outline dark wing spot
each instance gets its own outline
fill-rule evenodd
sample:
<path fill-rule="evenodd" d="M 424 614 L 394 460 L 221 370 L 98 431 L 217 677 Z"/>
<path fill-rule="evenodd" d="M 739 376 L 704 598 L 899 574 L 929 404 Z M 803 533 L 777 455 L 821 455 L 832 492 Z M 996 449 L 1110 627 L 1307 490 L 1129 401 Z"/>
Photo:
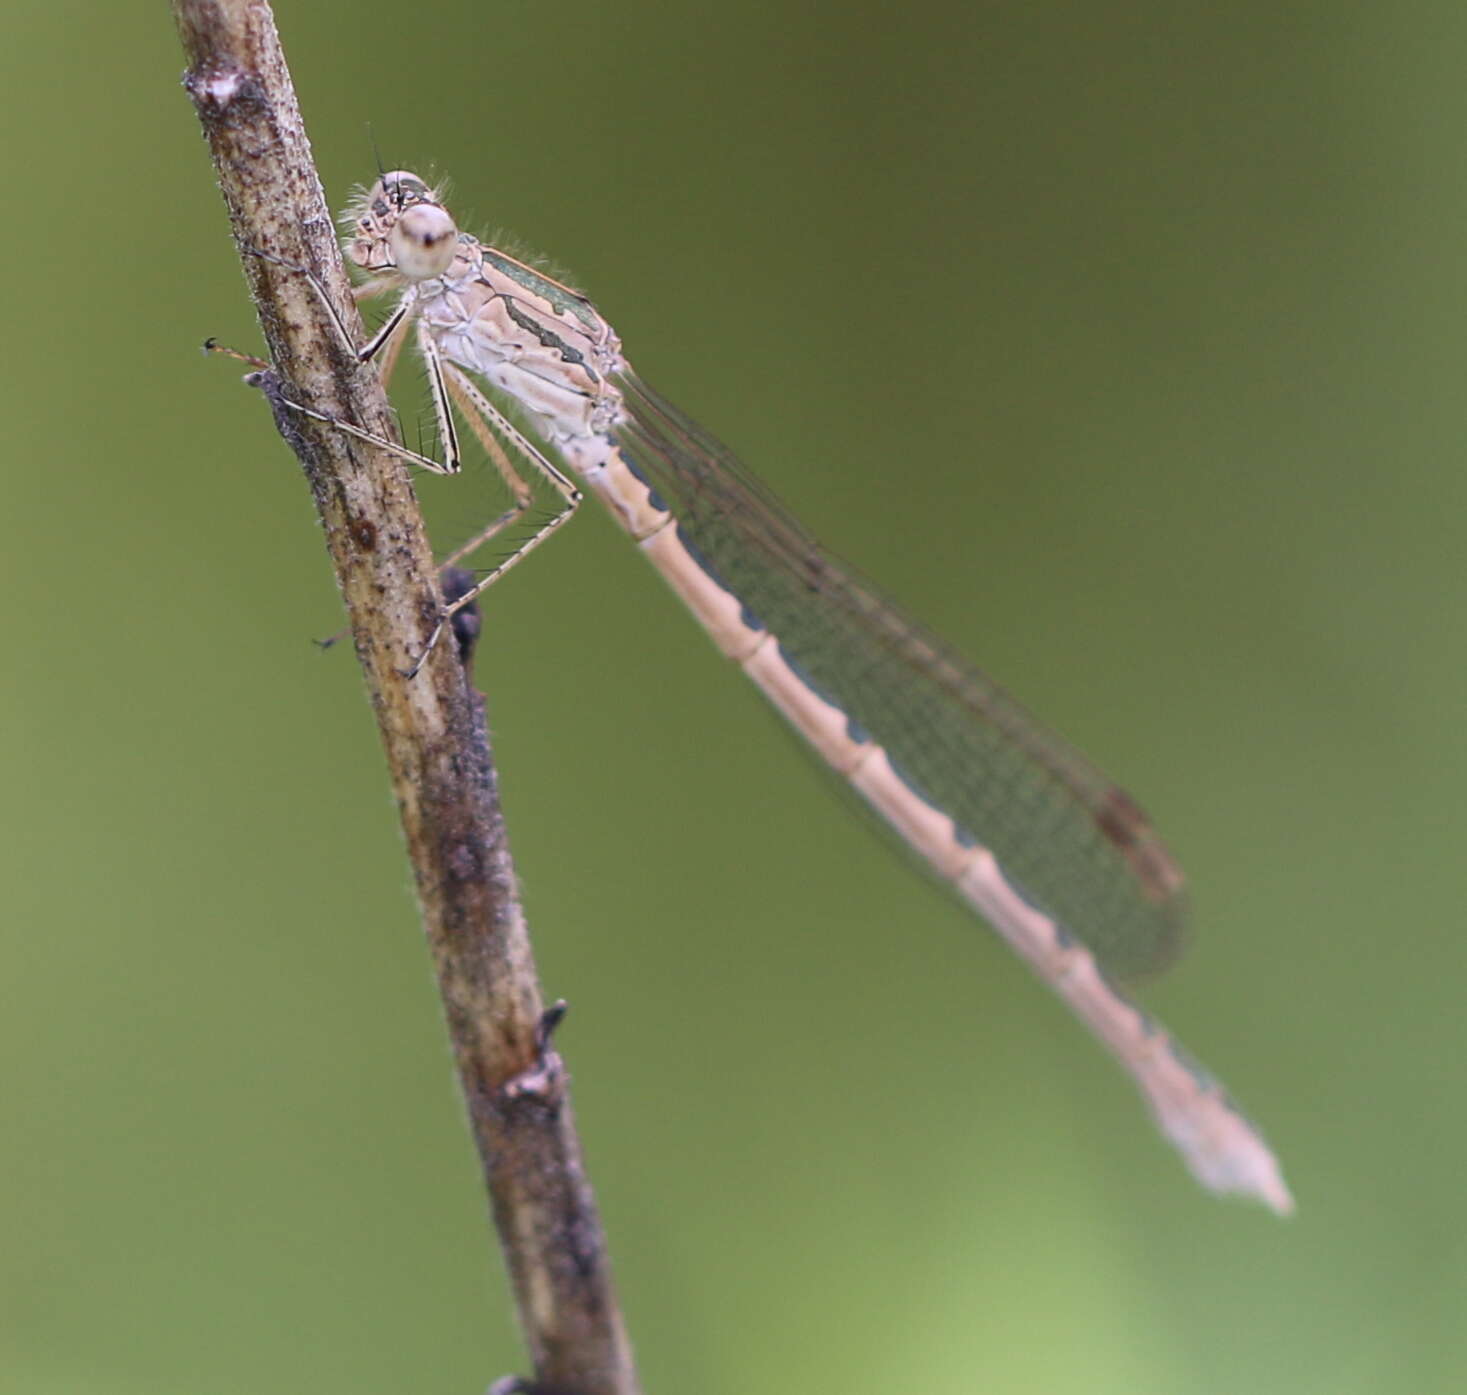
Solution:
<path fill-rule="evenodd" d="M 1096 813 L 1098 826 L 1106 839 L 1122 853 L 1151 899 L 1159 903 L 1170 900 L 1181 890 L 1184 880 L 1180 869 L 1160 841 L 1143 811 L 1123 790 L 1112 786 Z"/>

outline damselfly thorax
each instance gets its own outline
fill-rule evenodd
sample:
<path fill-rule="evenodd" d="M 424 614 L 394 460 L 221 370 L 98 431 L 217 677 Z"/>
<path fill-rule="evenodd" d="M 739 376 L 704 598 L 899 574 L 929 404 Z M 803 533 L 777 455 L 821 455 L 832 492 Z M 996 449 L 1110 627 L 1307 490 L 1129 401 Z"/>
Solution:
<path fill-rule="evenodd" d="M 431 189 L 414 175 L 400 172 L 382 177 L 350 213 L 356 235 L 345 246 L 350 261 L 378 277 L 359 290 L 364 295 L 402 286 L 400 305 L 376 338 L 390 337 L 415 319 L 442 356 L 483 378 L 534 415 L 537 426 L 555 443 L 606 432 L 622 415 L 621 399 L 611 377 L 625 368 L 616 334 L 587 298 L 529 266 L 460 232 Z"/>

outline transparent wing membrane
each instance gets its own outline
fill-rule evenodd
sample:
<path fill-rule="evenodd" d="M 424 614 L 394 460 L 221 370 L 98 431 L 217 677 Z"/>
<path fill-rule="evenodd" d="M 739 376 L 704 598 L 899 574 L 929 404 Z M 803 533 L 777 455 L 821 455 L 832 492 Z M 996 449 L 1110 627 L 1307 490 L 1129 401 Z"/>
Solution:
<path fill-rule="evenodd" d="M 765 489 L 750 482 L 729 451 L 640 381 L 626 374 L 619 381 L 630 419 L 615 431 L 622 450 L 676 517 L 681 532 L 715 576 L 777 640 L 788 661 L 853 723 L 881 744 L 914 793 L 949 815 L 975 840 L 990 848 L 1019 890 L 1093 950 L 1109 970 L 1123 977 L 1158 970 L 1178 947 L 1186 909 L 1181 874 L 1135 803 L 1065 742 L 1037 724 L 1017 702 L 818 546 Z"/>

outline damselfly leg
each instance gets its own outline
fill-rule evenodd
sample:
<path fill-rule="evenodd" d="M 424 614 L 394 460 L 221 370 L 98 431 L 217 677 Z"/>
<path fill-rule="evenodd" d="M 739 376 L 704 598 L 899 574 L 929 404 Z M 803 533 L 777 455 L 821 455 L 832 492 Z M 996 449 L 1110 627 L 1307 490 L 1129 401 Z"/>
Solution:
<path fill-rule="evenodd" d="M 511 450 L 533 469 L 556 493 L 560 504 L 497 564 L 479 574 L 476 584 L 442 607 L 430 635 L 404 675 L 416 676 L 455 614 L 470 604 L 564 524 L 578 509 L 583 493 L 487 397 L 463 371 L 444 358 L 432 333 L 414 314 L 413 288 L 366 344 L 358 348 L 318 278 L 307 268 L 293 266 L 269 254 L 255 253 L 305 277 L 329 313 L 333 326 L 359 362 L 368 363 L 380 355 L 379 374 L 386 388 L 410 331 L 422 359 L 444 459 L 439 460 L 337 417 L 285 399 L 293 410 L 388 452 L 407 463 L 441 475 L 459 474 L 463 464 L 454 410 L 456 406 L 513 497 L 509 508 L 437 563 L 440 569 L 453 566 L 476 553 L 524 517 L 533 503 L 533 492 L 511 458 Z M 353 289 L 359 302 L 401 287 L 401 277 L 381 274 Z"/>

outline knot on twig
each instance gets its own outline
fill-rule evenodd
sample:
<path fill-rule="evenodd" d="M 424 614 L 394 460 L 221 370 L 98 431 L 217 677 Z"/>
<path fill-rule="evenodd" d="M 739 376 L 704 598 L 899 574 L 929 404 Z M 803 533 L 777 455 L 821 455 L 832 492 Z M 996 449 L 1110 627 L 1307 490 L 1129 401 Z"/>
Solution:
<path fill-rule="evenodd" d="M 507 1081 L 499 1089 L 500 1100 L 508 1104 L 534 1100 L 547 1105 L 557 1105 L 563 1096 L 566 1076 L 563 1060 L 550 1047 L 551 1037 L 568 1011 L 568 1004 L 562 998 L 543 1011 L 536 1032 L 536 1062 Z"/>
<path fill-rule="evenodd" d="M 201 117 L 218 117 L 243 100 L 257 106 L 262 104 L 263 96 L 258 79 L 246 69 L 228 61 L 214 61 L 185 73 L 183 82 Z"/>

